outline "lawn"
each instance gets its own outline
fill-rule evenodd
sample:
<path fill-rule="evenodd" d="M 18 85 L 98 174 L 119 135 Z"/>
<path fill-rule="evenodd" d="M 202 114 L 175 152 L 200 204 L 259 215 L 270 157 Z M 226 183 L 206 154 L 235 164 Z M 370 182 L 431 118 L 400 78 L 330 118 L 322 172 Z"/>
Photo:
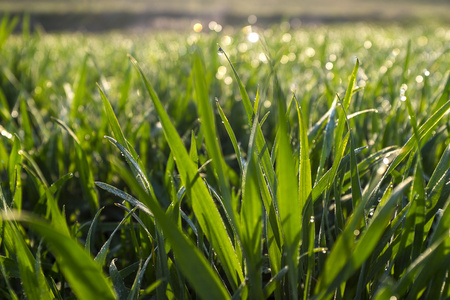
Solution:
<path fill-rule="evenodd" d="M 450 295 L 450 118 L 450 28 L 445 23 L 413 26 L 354 24 L 309 26 L 293 29 L 287 21 L 265 28 L 254 26 L 228 28 L 212 21 L 180 33 L 172 32 L 86 34 L 76 33 L 52 34 L 29 30 L 25 19 L 22 33 L 11 35 L 17 20 L 3 17 L 0 29 L 0 170 L 1 186 L 0 261 L 0 297 L 7 299 L 228 299 L 447 299 Z"/>

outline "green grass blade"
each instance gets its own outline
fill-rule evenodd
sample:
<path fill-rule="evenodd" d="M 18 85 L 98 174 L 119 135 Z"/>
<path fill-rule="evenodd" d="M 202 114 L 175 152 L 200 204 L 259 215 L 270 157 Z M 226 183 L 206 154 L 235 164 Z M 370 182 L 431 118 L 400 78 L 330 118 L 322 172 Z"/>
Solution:
<path fill-rule="evenodd" d="M 137 207 L 144 212 L 150 216 L 154 216 L 153 215 L 147 206 L 146 206 L 141 202 L 127 193 L 123 191 L 118 189 L 115 187 L 105 183 L 101 182 L 95 182 L 96 185 L 105 190 L 115 195 L 124 200 L 132 205 Z"/>
<path fill-rule="evenodd" d="M 3 223 L 5 234 L 10 236 L 14 242 L 14 252 L 17 258 L 17 262 L 19 270 L 21 282 L 22 282 L 26 296 L 30 299 L 52 299 L 54 296 L 49 286 L 48 285 L 41 268 L 36 262 L 37 261 L 31 252 L 22 236 L 21 235 L 19 230 L 13 222 Z M 2 217 L 5 221 L 13 218 L 13 213 L 9 212 L 8 214 L 4 214 Z"/>
<path fill-rule="evenodd" d="M 66 124 L 61 120 L 54 118 L 52 119 L 71 136 L 74 142 L 75 147 L 76 151 L 76 165 L 79 172 L 82 188 L 83 193 L 88 200 L 92 211 L 97 211 L 99 207 L 99 202 L 97 194 L 95 190 L 95 186 L 94 182 L 92 169 L 88 162 L 87 156 L 85 152 L 81 146 L 80 142 L 76 135 L 67 124 Z"/>
<path fill-rule="evenodd" d="M 221 106 L 217 99 L 216 98 L 216 103 L 219 113 L 220 116 L 228 134 L 232 143 L 236 156 L 242 174 L 244 170 L 243 165 L 243 160 L 235 134 L 226 116 L 223 111 Z"/>
<path fill-rule="evenodd" d="M 229 217 L 232 221 L 232 224 L 235 228 L 237 225 L 235 215 L 232 207 L 230 189 L 225 171 L 227 167 L 224 160 L 221 148 L 220 148 L 215 122 L 214 114 L 209 97 L 205 79 L 205 74 L 200 54 L 195 53 L 193 70 L 194 74 L 194 85 L 195 97 L 197 102 L 197 106 L 204 134 L 206 149 L 210 158 L 212 158 L 212 163 L 216 174 L 217 174 L 219 185 L 224 202 L 225 207 Z"/>
<path fill-rule="evenodd" d="M 136 181 L 132 175 L 125 169 L 121 169 L 121 175 L 131 188 L 147 205 L 154 215 L 157 222 L 162 229 L 166 238 L 170 241 L 178 266 L 184 275 L 202 299 L 228 299 L 229 295 L 225 287 L 220 280 L 217 275 L 212 269 L 208 262 L 191 240 L 189 240 L 173 221 L 166 215 L 157 202 L 148 195 Z"/>
<path fill-rule="evenodd" d="M 21 146 L 19 138 L 16 134 L 14 140 L 14 144 L 9 157 L 8 166 L 8 174 L 9 180 L 10 190 L 13 195 L 12 198 L 15 208 L 20 212 L 22 208 L 22 180 L 20 175 L 21 173 L 22 156 L 19 153 Z"/>
<path fill-rule="evenodd" d="M 301 237 L 301 228 L 299 225 L 302 221 L 302 209 L 299 197 L 298 186 L 296 175 L 295 165 L 292 164 L 293 154 L 287 128 L 287 120 L 285 116 L 285 112 L 280 109 L 282 106 L 279 98 L 278 109 L 278 120 L 279 132 L 278 149 L 276 159 L 276 172 L 278 185 L 277 188 L 277 198 L 279 217 L 281 221 L 281 226 L 285 241 L 285 245 L 287 254 L 287 262 L 289 269 L 288 273 L 291 299 L 297 299 L 297 282 L 298 278 L 297 265 L 298 265 L 297 258 L 298 249 Z"/>
<path fill-rule="evenodd" d="M 255 135 L 258 122 L 258 114 L 256 114 L 250 137 L 248 149 L 248 158 L 242 180 L 242 192 L 241 219 L 240 234 L 242 241 L 242 247 L 244 251 L 248 273 L 249 297 L 255 299 L 261 299 L 263 296 L 262 291 L 261 256 L 262 216 L 262 205 L 258 183 L 257 170 L 257 154 L 255 145 Z"/>
<path fill-rule="evenodd" d="M 420 141 L 424 140 L 430 133 L 450 108 L 450 99 L 438 109 L 419 129 Z M 396 167 L 402 162 L 413 149 L 417 145 L 415 135 L 412 135 L 401 149 L 386 171 L 385 176 L 391 174 Z"/>
<path fill-rule="evenodd" d="M 269 150 L 266 143 L 260 126 L 258 124 L 256 139 L 257 150 L 261 157 L 261 163 L 272 193 L 276 194 L 276 183 L 275 172 L 270 157 Z M 240 94 L 247 114 L 248 120 L 250 127 L 252 126 L 253 117 L 255 113 L 253 110 L 252 105 L 247 92 L 238 74 L 225 51 L 219 46 L 219 53 L 223 53 L 231 67 L 236 80 L 238 83 Z"/>
<path fill-rule="evenodd" d="M 39 167 L 32 157 L 25 151 L 20 151 L 20 153 L 32 166 L 35 171 L 43 189 L 47 200 L 47 215 L 51 216 L 51 221 L 53 226 L 58 229 L 62 233 L 70 237 L 70 233 L 65 217 L 59 209 L 58 205 L 51 192 L 49 189 L 47 181 Z"/>
<path fill-rule="evenodd" d="M 96 229 L 100 215 L 104 208 L 105 207 L 103 207 L 99 209 L 93 219 L 88 231 L 86 238 L 85 248 L 88 253 L 92 253 L 91 244 L 92 238 L 93 240 L 93 235 L 95 235 Z"/>
<path fill-rule="evenodd" d="M 211 197 L 205 184 L 198 177 L 197 168 L 190 158 L 176 130 L 171 122 L 158 97 L 137 62 L 134 58 L 129 58 L 138 71 L 150 95 L 161 122 L 166 139 L 176 160 L 177 167 L 184 185 L 190 185 L 194 212 L 203 230 L 217 253 L 226 273 L 231 285 L 235 288 L 242 282 L 243 276 L 240 265 L 222 219 Z"/>
<path fill-rule="evenodd" d="M 308 198 L 312 190 L 311 165 L 309 155 L 309 145 L 308 140 L 306 123 L 301 109 L 295 96 L 294 95 L 294 99 L 296 103 L 297 112 L 298 116 L 299 127 L 300 147 L 300 153 L 299 176 L 299 192 L 300 206 L 302 211 L 305 205 Z"/>
<path fill-rule="evenodd" d="M 137 208 L 138 207 L 134 207 L 130 212 L 128 212 L 118 225 L 116 227 L 113 231 L 108 238 L 109 239 L 105 242 L 96 256 L 94 260 L 96 262 L 102 267 L 104 263 L 111 243 L 113 238 L 116 233 L 120 228 L 128 219 L 134 212 Z"/>
<path fill-rule="evenodd" d="M 150 255 L 146 260 L 143 265 L 139 270 L 132 287 L 130 292 L 127 298 L 127 300 L 137 300 L 139 295 L 139 291 L 143 277 L 147 268 L 149 262 L 152 257 L 152 254 L 150 254 Z"/>
<path fill-rule="evenodd" d="M 86 92 L 87 70 L 87 64 L 89 56 L 88 52 L 84 58 L 78 76 L 77 80 L 75 84 L 75 90 L 74 95 L 72 100 L 72 104 L 70 112 L 71 112 L 71 119 L 74 120 L 78 118 L 79 110 L 78 110 L 81 105 L 82 105 L 85 98 Z"/>
<path fill-rule="evenodd" d="M 123 279 L 120 274 L 114 262 L 118 259 L 113 259 L 110 264 L 109 268 L 109 272 L 112 283 L 113 283 L 114 289 L 118 297 L 118 300 L 124 300 L 128 298 L 129 292 L 124 283 Z"/>
<path fill-rule="evenodd" d="M 397 199 L 402 195 L 405 189 L 411 183 L 411 178 L 401 183 L 393 192 L 383 206 L 379 208 L 377 213 L 356 244 L 354 244 L 356 226 L 358 222 L 357 212 L 352 216 L 352 220 L 349 222 L 344 231 L 339 237 L 331 250 L 326 262 L 325 268 L 316 287 L 316 292 L 318 299 L 324 299 L 335 289 L 342 283 L 346 281 L 362 264 L 367 258 L 376 246 L 387 226 L 397 203 Z M 364 205 L 361 202 L 357 210 L 363 209 Z"/>
<path fill-rule="evenodd" d="M 115 299 L 115 295 L 111 286 L 100 268 L 87 253 L 79 243 L 59 230 L 35 217 L 22 212 L 21 216 L 15 215 L 8 215 L 8 220 L 13 218 L 20 222 L 25 223 L 29 226 L 36 232 L 41 235 L 50 246 L 51 251 L 54 253 L 58 264 L 62 272 L 69 283 L 71 288 L 78 299 Z"/>

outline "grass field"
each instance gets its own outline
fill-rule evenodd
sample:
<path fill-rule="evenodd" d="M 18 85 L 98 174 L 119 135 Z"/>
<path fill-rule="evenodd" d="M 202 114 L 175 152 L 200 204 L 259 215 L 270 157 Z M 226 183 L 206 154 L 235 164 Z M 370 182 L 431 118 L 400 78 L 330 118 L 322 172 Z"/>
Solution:
<path fill-rule="evenodd" d="M 0 297 L 6 299 L 266 299 L 448 299 L 450 295 L 450 118 L 450 29 L 447 25 L 385 26 L 365 25 L 361 23 L 293 29 L 287 22 L 265 29 L 255 27 L 221 28 L 215 22 L 185 33 L 166 32 L 138 35 L 114 33 L 99 35 L 30 33 L 25 19 L 23 34 L 10 35 L 17 22 L 4 17 L 0 29 L 0 170 L 1 186 L 0 261 Z"/>

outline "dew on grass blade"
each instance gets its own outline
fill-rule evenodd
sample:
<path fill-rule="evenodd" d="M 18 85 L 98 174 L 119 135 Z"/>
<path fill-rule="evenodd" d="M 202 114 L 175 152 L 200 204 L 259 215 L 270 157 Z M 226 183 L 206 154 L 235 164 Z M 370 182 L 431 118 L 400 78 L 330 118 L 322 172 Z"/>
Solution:
<path fill-rule="evenodd" d="M 217 54 L 218 52 L 218 55 L 223 55 L 224 53 L 224 51 L 220 45 L 218 48 Z"/>
<path fill-rule="evenodd" d="M 315 218 L 316 217 L 312 216 L 310 218 L 310 223 L 314 223 L 315 222 Z"/>

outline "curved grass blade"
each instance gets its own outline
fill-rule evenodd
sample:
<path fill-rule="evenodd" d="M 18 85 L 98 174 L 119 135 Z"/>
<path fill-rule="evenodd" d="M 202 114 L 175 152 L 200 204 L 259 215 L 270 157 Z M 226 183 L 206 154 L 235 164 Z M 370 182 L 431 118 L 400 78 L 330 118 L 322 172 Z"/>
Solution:
<path fill-rule="evenodd" d="M 183 144 L 181 139 L 169 118 L 152 86 L 151 86 L 142 70 L 135 59 L 130 57 L 131 61 L 136 68 L 150 95 L 161 122 L 166 139 L 176 160 L 176 162 L 181 179 L 185 186 L 190 185 L 194 212 L 204 232 L 210 241 L 220 260 L 231 284 L 233 288 L 237 288 L 240 283 L 243 279 L 242 271 L 236 254 L 226 230 L 225 225 L 211 196 L 205 184 L 198 177 L 197 167 L 190 158 Z M 156 213 L 151 209 L 154 214 Z"/>
<path fill-rule="evenodd" d="M 105 183 L 101 182 L 95 182 L 96 185 L 105 190 L 115 195 L 124 200 L 132 205 L 137 207 L 144 212 L 150 216 L 154 216 L 153 215 L 149 209 L 141 202 L 130 195 L 121 190 L 120 190 L 115 187 Z"/>
<path fill-rule="evenodd" d="M 208 98 L 208 93 L 202 61 L 197 51 L 194 55 L 193 71 L 194 73 L 194 88 L 196 101 L 204 135 L 207 153 L 212 159 L 212 163 L 216 174 L 218 178 L 219 185 L 227 213 L 232 222 L 233 227 L 236 228 L 238 225 L 235 215 L 237 212 L 233 211 L 229 183 L 225 171 L 227 167 L 225 163 L 220 145 L 217 136 L 214 114 L 211 104 Z"/>
<path fill-rule="evenodd" d="M 302 209 L 299 197 L 298 184 L 296 176 L 295 165 L 292 163 L 293 155 L 288 134 L 287 119 L 284 112 L 281 108 L 281 99 L 278 99 L 278 125 L 279 129 L 278 140 L 278 149 L 276 159 L 276 175 L 278 184 L 276 192 L 279 216 L 281 222 L 281 226 L 285 241 L 285 245 L 287 256 L 287 264 L 289 268 L 288 274 L 290 291 L 290 295 L 292 299 L 297 299 L 298 264 L 297 257 L 298 250 L 301 238 L 301 226 L 298 225 L 302 223 Z"/>
<path fill-rule="evenodd" d="M 258 113 L 256 113 L 251 132 L 248 149 L 248 162 L 245 167 L 242 182 L 241 226 L 240 227 L 240 235 L 248 272 L 247 272 L 249 291 L 249 297 L 253 299 L 260 299 L 263 297 L 262 290 L 261 254 L 262 220 L 262 205 L 261 201 L 257 175 L 257 154 L 255 145 L 255 135 L 258 122 Z"/>
<path fill-rule="evenodd" d="M 397 203 L 397 199 L 403 195 L 404 191 L 413 179 L 409 178 L 397 186 L 383 206 L 379 208 L 376 214 L 356 244 L 354 243 L 355 235 L 355 231 L 359 222 L 358 213 L 364 209 L 364 203 L 361 202 L 352 216 L 344 231 L 339 237 L 331 250 L 326 262 L 323 272 L 316 286 L 317 299 L 326 299 L 340 284 L 345 282 L 362 264 L 372 252 L 387 227 Z"/>
<path fill-rule="evenodd" d="M 151 253 L 146 260 L 143 265 L 139 270 L 127 299 L 128 300 L 137 300 L 139 295 L 139 291 L 143 277 L 144 275 L 153 253 Z M 159 251 L 161 251 L 160 247 Z M 165 251 L 166 250 L 162 250 L 163 251 Z"/>
<path fill-rule="evenodd" d="M 88 253 L 91 253 L 91 242 L 93 234 L 95 234 L 97 225 L 98 224 L 98 220 L 102 211 L 103 211 L 104 207 L 103 207 L 99 209 L 93 219 L 90 227 L 89 228 L 88 233 L 86 239 L 85 248 Z"/>
<path fill-rule="evenodd" d="M 149 208 L 153 213 L 158 224 L 163 231 L 166 238 L 170 241 L 178 267 L 202 299 L 228 299 L 229 295 L 225 287 L 220 280 L 198 248 L 184 234 L 172 220 L 170 216 L 167 216 L 156 201 L 148 195 L 136 181 L 134 177 L 124 168 L 117 166 L 121 171 L 120 173 L 122 177 L 136 194 L 147 204 Z"/>
<path fill-rule="evenodd" d="M 110 284 L 104 275 L 99 265 L 95 263 L 90 256 L 77 241 L 63 233 L 59 230 L 37 218 L 23 212 L 20 215 L 14 214 L 3 215 L 2 218 L 8 220 L 14 219 L 20 222 L 25 223 L 44 238 L 49 245 L 51 250 L 54 254 L 60 268 L 74 293 L 78 299 L 116 299 L 115 294 Z"/>
<path fill-rule="evenodd" d="M 96 262 L 101 266 L 104 264 L 109 247 L 115 234 L 129 217 L 131 216 L 138 207 L 134 207 L 130 212 L 128 212 L 118 225 L 116 227 L 110 235 L 107 241 L 104 243 L 94 260 Z"/>
<path fill-rule="evenodd" d="M 3 229 L 7 240 L 13 241 L 13 245 L 6 245 L 9 249 L 14 249 L 13 252 L 17 256 L 16 261 L 19 271 L 20 277 L 26 296 L 30 299 L 41 299 L 43 298 L 50 299 L 54 298 L 53 293 L 48 285 L 41 268 L 37 261 L 28 247 L 24 239 L 21 235 L 19 230 L 13 222 L 14 216 L 14 212 L 7 212 L 1 217 L 6 221 L 12 221 L 3 223 L 4 229 Z"/>
<path fill-rule="evenodd" d="M 256 135 L 256 143 L 258 152 L 261 158 L 261 163 L 268 182 L 272 193 L 276 193 L 276 183 L 275 172 L 270 157 L 269 150 L 265 141 L 260 125 L 258 125 Z M 217 52 L 223 53 L 231 67 L 236 80 L 238 84 L 241 97 L 247 114 L 249 126 L 252 127 L 253 117 L 255 113 L 247 92 L 238 74 L 225 51 L 219 46 L 219 51 Z M 272 196 L 275 197 L 275 195 Z"/>
<path fill-rule="evenodd" d="M 82 188 L 83 193 L 88 200 L 92 211 L 97 211 L 99 208 L 99 202 L 97 194 L 95 188 L 92 170 L 88 162 L 86 154 L 81 145 L 76 135 L 67 124 L 66 124 L 61 120 L 54 118 L 52 118 L 56 123 L 66 131 L 73 139 L 76 151 L 76 165 L 79 172 Z"/>
<path fill-rule="evenodd" d="M 123 300 L 128 298 L 129 292 L 124 283 L 123 279 L 120 274 L 114 262 L 118 259 L 116 258 L 111 261 L 109 268 L 109 272 L 111 280 L 113 284 L 114 290 L 115 290 L 119 300 Z"/>
<path fill-rule="evenodd" d="M 22 208 L 22 180 L 20 175 L 21 173 L 22 156 L 18 154 L 21 148 L 19 136 L 15 135 L 14 138 L 14 142 L 13 147 L 10 154 L 8 164 L 8 173 L 10 189 L 11 193 L 13 194 L 12 199 L 15 208 L 20 212 Z"/>
<path fill-rule="evenodd" d="M 232 128 L 220 105 L 219 101 L 216 98 L 216 103 L 219 113 L 220 116 L 232 143 L 241 172 L 242 174 L 244 170 L 244 161 L 242 156 L 240 150 L 236 137 Z"/>

